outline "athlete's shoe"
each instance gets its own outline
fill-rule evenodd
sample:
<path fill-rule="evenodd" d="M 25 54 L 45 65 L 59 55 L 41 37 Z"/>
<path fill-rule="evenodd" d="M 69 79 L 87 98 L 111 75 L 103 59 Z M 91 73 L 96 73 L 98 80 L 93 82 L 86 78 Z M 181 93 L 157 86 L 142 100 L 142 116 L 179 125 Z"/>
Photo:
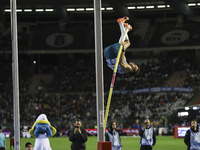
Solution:
<path fill-rule="evenodd" d="M 120 23 L 120 22 L 125 23 L 125 21 L 129 20 L 130 19 L 126 16 L 125 16 L 122 18 L 117 19 L 117 22 Z"/>

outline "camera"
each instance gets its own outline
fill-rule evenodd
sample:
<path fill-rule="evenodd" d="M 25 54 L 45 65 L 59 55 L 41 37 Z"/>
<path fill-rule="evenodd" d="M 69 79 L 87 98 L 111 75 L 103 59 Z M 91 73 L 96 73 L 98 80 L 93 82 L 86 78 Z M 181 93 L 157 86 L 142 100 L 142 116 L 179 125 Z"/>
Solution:
<path fill-rule="evenodd" d="M 79 126 L 75 126 L 75 128 L 79 128 Z"/>
<path fill-rule="evenodd" d="M 147 122 L 143 123 L 146 125 L 147 125 Z"/>

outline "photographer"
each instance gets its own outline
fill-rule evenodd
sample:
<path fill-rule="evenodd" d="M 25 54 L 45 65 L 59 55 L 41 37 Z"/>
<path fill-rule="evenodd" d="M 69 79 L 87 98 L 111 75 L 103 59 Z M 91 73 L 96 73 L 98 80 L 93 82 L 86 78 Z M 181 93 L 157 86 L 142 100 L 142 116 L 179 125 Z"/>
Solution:
<path fill-rule="evenodd" d="M 141 138 L 140 143 L 140 150 L 152 150 L 152 149 L 156 143 L 156 136 L 152 126 L 150 124 L 150 120 L 148 119 L 146 119 L 143 126 L 140 130 L 139 134 Z"/>
<path fill-rule="evenodd" d="M 200 149 L 199 143 L 200 139 L 200 136 L 199 127 L 196 120 L 192 120 L 191 123 L 191 127 L 186 133 L 184 139 L 185 144 L 188 146 L 187 150 L 189 150 Z"/>
<path fill-rule="evenodd" d="M 87 131 L 82 127 L 82 123 L 80 119 L 77 119 L 75 123 L 75 127 L 71 129 L 69 135 L 69 139 L 72 143 L 71 146 L 71 150 L 85 150 L 86 148 L 85 142 L 87 141 Z"/>

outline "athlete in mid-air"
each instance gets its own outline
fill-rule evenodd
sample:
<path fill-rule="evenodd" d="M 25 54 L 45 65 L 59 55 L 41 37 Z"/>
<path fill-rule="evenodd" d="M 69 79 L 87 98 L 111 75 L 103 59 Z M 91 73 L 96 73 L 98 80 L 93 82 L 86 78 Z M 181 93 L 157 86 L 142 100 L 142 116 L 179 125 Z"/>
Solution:
<path fill-rule="evenodd" d="M 128 63 L 126 60 L 125 54 L 126 50 L 130 45 L 129 37 L 128 36 L 127 32 L 131 30 L 132 30 L 132 26 L 127 23 L 125 23 L 126 20 L 130 20 L 129 19 L 128 17 L 122 17 L 124 18 L 119 18 L 117 21 L 119 24 L 121 32 L 121 36 L 119 40 L 119 42 L 109 46 L 104 49 L 104 56 L 106 60 L 108 66 L 113 70 L 114 70 L 116 61 L 117 60 L 117 56 L 120 48 L 120 45 L 123 45 L 123 48 L 120 56 L 119 63 L 117 70 L 117 73 L 123 74 L 127 73 L 131 73 L 131 74 L 135 75 L 139 74 L 140 70 L 138 66 L 135 63 L 131 62 Z"/>

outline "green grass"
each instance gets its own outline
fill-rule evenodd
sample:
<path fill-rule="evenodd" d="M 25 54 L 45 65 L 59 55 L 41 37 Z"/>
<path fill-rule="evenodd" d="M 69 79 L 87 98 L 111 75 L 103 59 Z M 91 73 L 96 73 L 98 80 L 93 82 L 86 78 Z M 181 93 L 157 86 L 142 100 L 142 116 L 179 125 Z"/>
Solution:
<path fill-rule="evenodd" d="M 185 144 L 184 143 L 183 139 L 174 139 L 174 137 L 172 136 L 157 136 L 157 141 L 155 147 L 154 146 L 153 150 L 186 150 L 187 148 Z M 52 137 L 54 138 L 49 138 L 52 150 L 70 150 L 70 147 L 71 143 L 68 138 L 69 137 Z M 139 150 L 139 146 L 140 138 L 138 137 L 132 137 L 126 136 L 128 137 L 121 137 L 122 144 L 123 146 L 123 150 Z M 97 150 L 97 137 L 88 137 L 88 141 L 86 143 L 86 150 Z M 25 150 L 25 146 L 24 146 L 26 142 L 31 142 L 34 146 L 35 138 L 21 138 L 21 150 Z M 7 149 L 5 150 L 10 150 L 9 141 L 11 139 L 6 139 L 6 145 Z"/>

